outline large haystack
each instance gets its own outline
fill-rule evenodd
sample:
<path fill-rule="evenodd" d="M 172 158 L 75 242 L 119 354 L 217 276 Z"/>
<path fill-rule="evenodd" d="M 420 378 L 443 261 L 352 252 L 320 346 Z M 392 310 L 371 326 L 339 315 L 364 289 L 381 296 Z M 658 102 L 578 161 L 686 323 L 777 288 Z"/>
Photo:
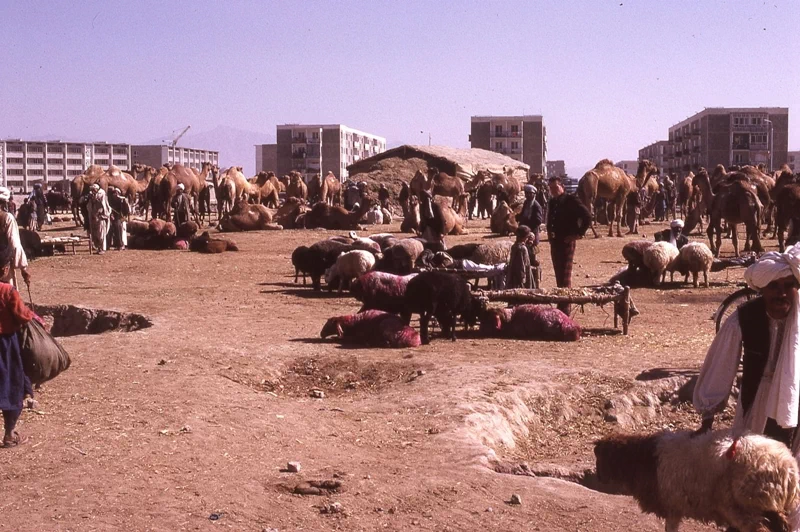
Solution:
<path fill-rule="evenodd" d="M 403 182 L 408 183 L 418 170 L 426 174 L 428 166 L 433 166 L 451 175 L 457 175 L 466 181 L 470 180 L 480 169 L 501 174 L 506 168 L 513 168 L 515 176 L 523 183 L 527 180 L 529 165 L 495 152 L 479 149 L 461 149 L 442 146 L 426 146 L 404 145 L 363 160 L 348 166 L 348 171 L 351 179 L 357 182 L 364 181 L 372 192 L 376 193 L 381 183 L 385 184 L 395 201 L 400 191 Z"/>

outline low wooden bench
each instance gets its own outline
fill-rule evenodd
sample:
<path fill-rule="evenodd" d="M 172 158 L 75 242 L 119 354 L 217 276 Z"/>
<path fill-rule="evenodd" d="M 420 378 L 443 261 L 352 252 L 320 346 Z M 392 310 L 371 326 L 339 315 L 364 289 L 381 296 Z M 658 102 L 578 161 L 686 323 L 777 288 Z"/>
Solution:
<path fill-rule="evenodd" d="M 52 246 L 54 254 L 57 253 L 67 253 L 67 249 L 74 255 L 85 250 L 87 253 L 91 253 L 91 243 L 88 237 L 74 236 L 64 236 L 60 237 L 41 237 L 41 244 L 44 246 Z M 57 250 L 57 246 L 63 246 L 64 250 L 63 252 Z"/>

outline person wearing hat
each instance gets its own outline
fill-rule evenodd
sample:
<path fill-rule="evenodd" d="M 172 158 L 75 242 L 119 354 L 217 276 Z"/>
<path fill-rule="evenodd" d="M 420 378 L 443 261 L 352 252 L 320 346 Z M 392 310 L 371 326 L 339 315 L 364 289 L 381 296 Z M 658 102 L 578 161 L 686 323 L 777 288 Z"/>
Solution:
<path fill-rule="evenodd" d="M 127 231 L 126 222 L 130 215 L 130 206 L 126 197 L 121 194 L 121 189 L 114 187 L 109 187 L 108 203 L 111 209 L 109 239 L 109 245 L 114 247 L 118 250 L 124 250 L 127 246 Z"/>
<path fill-rule="evenodd" d="M 44 194 L 41 183 L 36 183 L 29 197 L 29 200 L 32 204 L 32 213 L 31 230 L 41 231 L 44 224 L 47 218 L 47 200 Z"/>
<path fill-rule="evenodd" d="M 768 252 L 745 271 L 744 277 L 749 286 L 759 292 L 759 296 L 741 305 L 722 325 L 708 351 L 693 394 L 693 403 L 703 420 L 698 434 L 712 429 L 715 414 L 726 408 L 741 362 L 742 376 L 732 429 L 734 437 L 747 431 L 764 435 L 784 443 L 796 454 L 800 448 L 800 440 L 797 436 L 798 416 L 800 408 L 800 303 L 797 298 L 800 285 L 800 246 L 794 245 L 783 252 Z"/>
<path fill-rule="evenodd" d="M 107 248 L 107 238 L 111 211 L 105 191 L 96 183 L 89 186 L 89 195 L 87 203 L 87 209 L 89 229 L 89 234 L 93 244 L 97 250 L 97 254 L 103 254 Z"/>
<path fill-rule="evenodd" d="M 538 246 L 539 242 L 539 228 L 544 220 L 542 207 L 536 199 L 536 188 L 531 184 L 526 184 L 523 188 L 525 199 L 520 213 L 517 217 L 518 224 L 528 227 L 532 233 L 532 241 L 534 246 Z"/>
<path fill-rule="evenodd" d="M 689 242 L 688 238 L 682 234 L 684 223 L 681 219 L 675 219 L 670 223 L 670 227 L 654 234 L 655 241 L 662 241 L 669 242 L 680 249 Z"/>
<path fill-rule="evenodd" d="M 0 282 L 4 282 L 10 284 L 15 287 L 19 287 L 16 277 L 16 271 L 19 270 L 26 285 L 30 285 L 31 276 L 28 270 L 28 261 L 20 239 L 19 229 L 15 217 L 8 210 L 8 204 L 11 199 L 11 193 L 9 189 L 5 187 L 0 187 L 0 255 L 8 257 L 8 270 L 6 274 L 0 278 Z"/>
<path fill-rule="evenodd" d="M 184 223 L 189 221 L 190 217 L 190 202 L 188 197 L 185 192 L 185 188 L 184 184 L 180 183 L 177 186 L 175 195 L 172 201 L 173 215 L 173 220 L 177 228 Z"/>

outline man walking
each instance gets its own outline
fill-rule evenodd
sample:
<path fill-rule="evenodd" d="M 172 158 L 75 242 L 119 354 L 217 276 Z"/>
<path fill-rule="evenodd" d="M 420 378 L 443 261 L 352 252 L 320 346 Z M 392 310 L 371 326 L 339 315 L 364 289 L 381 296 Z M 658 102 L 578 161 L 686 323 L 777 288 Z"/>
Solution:
<path fill-rule="evenodd" d="M 591 225 L 591 216 L 589 210 L 573 194 L 565 194 L 561 179 L 557 177 L 549 178 L 548 185 L 551 196 L 548 206 L 547 219 L 547 229 L 551 255 L 557 287 L 571 287 L 571 277 L 576 241 L 583 236 Z M 568 316 L 572 307 L 567 303 L 562 303 L 557 307 Z"/>
<path fill-rule="evenodd" d="M 90 186 L 90 191 L 87 206 L 87 217 L 89 225 L 89 233 L 98 254 L 103 254 L 107 248 L 107 236 L 109 228 L 109 222 L 111 211 L 105 191 L 102 190 L 99 185 L 95 183 Z"/>
<path fill-rule="evenodd" d="M 111 240 L 110 245 L 114 246 L 118 250 L 124 250 L 127 246 L 127 232 L 126 223 L 130 215 L 130 206 L 126 197 L 122 195 L 120 189 L 110 186 L 108 199 L 111 210 L 111 232 L 110 230 Z"/>

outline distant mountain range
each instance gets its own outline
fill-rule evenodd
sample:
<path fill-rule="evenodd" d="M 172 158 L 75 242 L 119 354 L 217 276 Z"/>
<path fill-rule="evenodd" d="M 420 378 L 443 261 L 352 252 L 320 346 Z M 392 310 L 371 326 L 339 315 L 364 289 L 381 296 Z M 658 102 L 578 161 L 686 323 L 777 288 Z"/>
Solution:
<path fill-rule="evenodd" d="M 178 141 L 178 146 L 218 151 L 220 155 L 219 167 L 243 166 L 245 175 L 250 176 L 255 174 L 255 145 L 275 143 L 275 135 L 266 133 L 242 130 L 226 126 L 219 126 L 209 131 L 193 133 L 192 129 Z M 163 144 L 163 139 L 152 139 L 141 144 Z"/>

